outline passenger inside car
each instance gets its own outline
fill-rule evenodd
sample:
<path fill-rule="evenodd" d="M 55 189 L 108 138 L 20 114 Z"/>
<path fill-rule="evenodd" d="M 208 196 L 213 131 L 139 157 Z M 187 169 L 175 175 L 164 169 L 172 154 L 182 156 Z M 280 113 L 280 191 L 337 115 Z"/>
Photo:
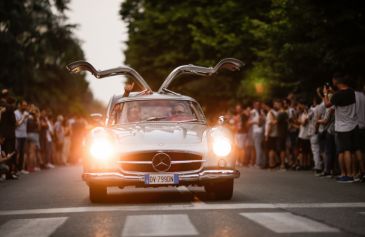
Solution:
<path fill-rule="evenodd" d="M 189 120 L 193 119 L 195 118 L 191 115 L 193 114 L 188 113 L 185 106 L 181 103 L 176 103 L 178 104 L 175 104 L 171 112 L 171 114 L 170 121 L 174 121 Z"/>

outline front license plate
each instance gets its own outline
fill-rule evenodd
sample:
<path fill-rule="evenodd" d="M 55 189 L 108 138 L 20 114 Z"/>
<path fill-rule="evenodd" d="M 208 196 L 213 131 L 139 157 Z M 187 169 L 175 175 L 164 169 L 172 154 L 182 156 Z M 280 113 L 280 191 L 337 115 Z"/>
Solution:
<path fill-rule="evenodd" d="M 177 174 L 146 174 L 145 177 L 145 184 L 178 184 L 179 182 L 179 178 Z"/>

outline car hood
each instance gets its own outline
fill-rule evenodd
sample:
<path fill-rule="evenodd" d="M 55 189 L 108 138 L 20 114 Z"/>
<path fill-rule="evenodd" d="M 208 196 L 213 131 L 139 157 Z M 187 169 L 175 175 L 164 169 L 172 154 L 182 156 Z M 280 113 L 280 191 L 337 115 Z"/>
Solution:
<path fill-rule="evenodd" d="M 162 123 L 150 123 L 148 124 L 138 124 L 119 126 L 121 127 L 110 128 L 117 140 L 119 152 L 129 152 L 157 150 L 182 150 L 203 153 L 207 127 L 208 126 L 202 124 Z"/>

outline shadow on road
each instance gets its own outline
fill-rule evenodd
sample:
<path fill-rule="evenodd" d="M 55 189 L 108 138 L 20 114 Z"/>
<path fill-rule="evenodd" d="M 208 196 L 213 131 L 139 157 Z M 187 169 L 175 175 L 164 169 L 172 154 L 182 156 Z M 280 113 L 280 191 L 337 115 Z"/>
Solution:
<path fill-rule="evenodd" d="M 122 190 L 113 188 L 108 190 L 107 198 L 102 202 L 105 204 L 164 204 L 168 203 L 179 204 L 190 204 L 191 202 L 208 201 L 207 196 L 203 189 L 198 189 L 190 190 L 187 189 L 183 191 L 173 190 L 170 188 L 161 188 L 145 189 L 145 190 L 137 188 L 127 188 L 127 190 Z"/>

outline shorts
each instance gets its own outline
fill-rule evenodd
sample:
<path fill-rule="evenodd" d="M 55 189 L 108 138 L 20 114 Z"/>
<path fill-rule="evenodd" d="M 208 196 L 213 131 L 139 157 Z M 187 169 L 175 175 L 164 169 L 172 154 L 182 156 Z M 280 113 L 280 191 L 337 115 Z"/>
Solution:
<path fill-rule="evenodd" d="M 244 149 L 245 144 L 247 136 L 247 134 L 243 133 L 237 133 L 235 136 L 235 141 L 238 148 L 243 149 Z"/>
<path fill-rule="evenodd" d="M 298 141 L 297 146 L 298 144 L 299 153 L 305 154 L 309 154 L 311 150 L 311 147 L 310 140 L 308 139 L 297 138 L 299 139 L 296 141 Z"/>
<path fill-rule="evenodd" d="M 355 151 L 359 149 L 358 142 L 359 144 L 359 130 L 357 126 L 356 128 L 348 132 L 336 132 L 335 135 L 335 141 L 338 153 L 342 153 L 346 151 L 350 151 L 351 152 Z"/>
<path fill-rule="evenodd" d="M 28 133 L 27 136 L 27 141 L 35 144 L 38 149 L 40 149 L 39 134 L 37 133 Z"/>
<path fill-rule="evenodd" d="M 268 137 L 268 139 L 266 145 L 266 146 L 268 150 L 272 150 L 276 151 L 277 149 L 278 138 L 276 137 Z"/>

